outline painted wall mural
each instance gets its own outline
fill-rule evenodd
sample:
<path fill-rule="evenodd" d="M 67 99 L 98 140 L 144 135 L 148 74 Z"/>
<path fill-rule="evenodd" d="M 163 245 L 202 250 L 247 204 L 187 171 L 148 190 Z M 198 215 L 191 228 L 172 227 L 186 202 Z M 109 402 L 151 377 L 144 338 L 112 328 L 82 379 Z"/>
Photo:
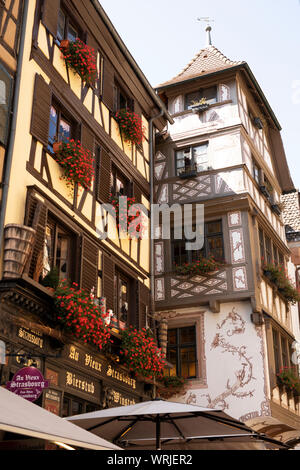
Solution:
<path fill-rule="evenodd" d="M 265 368 L 265 353 L 263 339 L 263 327 L 256 327 L 250 322 L 251 305 L 247 302 L 239 302 L 232 304 L 222 304 L 220 314 L 205 313 L 205 326 L 204 331 L 207 381 L 207 388 L 197 388 L 196 381 L 183 396 L 177 398 L 181 401 L 214 409 L 219 408 L 236 418 L 245 421 L 251 418 L 270 415 Z"/>

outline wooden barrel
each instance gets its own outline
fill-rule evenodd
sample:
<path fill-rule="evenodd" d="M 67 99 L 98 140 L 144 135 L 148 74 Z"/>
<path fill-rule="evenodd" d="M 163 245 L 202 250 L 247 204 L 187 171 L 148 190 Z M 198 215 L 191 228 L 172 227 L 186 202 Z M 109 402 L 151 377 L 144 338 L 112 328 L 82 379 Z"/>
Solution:
<path fill-rule="evenodd" d="M 36 231 L 29 227 L 22 225 L 10 224 L 5 227 L 4 234 L 4 253 L 3 276 L 4 279 L 20 278 L 22 274 L 30 253 L 35 236 Z"/>

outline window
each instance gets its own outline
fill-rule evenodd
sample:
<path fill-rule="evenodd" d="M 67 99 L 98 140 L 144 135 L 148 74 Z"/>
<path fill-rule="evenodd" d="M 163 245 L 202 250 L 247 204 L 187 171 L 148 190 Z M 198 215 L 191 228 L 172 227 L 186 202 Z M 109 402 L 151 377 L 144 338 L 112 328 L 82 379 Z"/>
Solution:
<path fill-rule="evenodd" d="M 116 307 L 115 312 L 118 320 L 128 323 L 129 307 L 130 282 L 130 279 L 126 277 L 123 273 L 119 272 L 115 272 L 115 283 L 116 303 Z"/>
<path fill-rule="evenodd" d="M 273 347 L 275 367 L 275 373 L 278 373 L 282 367 L 293 368 L 297 371 L 297 365 L 293 363 L 292 359 L 293 351 L 292 345 L 292 341 L 287 337 L 283 335 L 276 329 L 272 328 L 273 343 Z"/>
<path fill-rule="evenodd" d="M 115 167 L 113 167 L 112 172 L 112 193 L 115 197 L 122 196 L 126 196 L 130 197 L 131 195 L 131 188 L 130 181 Z"/>
<path fill-rule="evenodd" d="M 260 169 L 256 163 L 254 161 L 253 166 L 253 176 L 255 180 L 258 183 L 256 184 L 260 184 Z"/>
<path fill-rule="evenodd" d="M 0 63 L 0 142 L 6 145 L 7 140 L 9 123 L 10 119 L 11 95 L 12 82 L 12 78 Z"/>
<path fill-rule="evenodd" d="M 115 112 L 122 109 L 127 109 L 131 111 L 134 111 L 134 103 L 133 99 L 130 98 L 118 84 L 114 84 L 114 112 Z"/>
<path fill-rule="evenodd" d="M 72 42 L 73 42 L 78 38 L 82 36 L 82 34 L 79 28 L 75 23 L 69 16 L 69 15 L 62 10 L 60 10 L 59 13 L 58 19 L 57 38 L 59 42 L 59 43 L 64 39 L 66 39 Z"/>
<path fill-rule="evenodd" d="M 48 150 L 53 154 L 53 146 L 54 142 L 61 142 L 59 141 L 65 142 L 69 139 L 74 137 L 75 126 L 73 121 L 65 115 L 67 114 L 63 111 L 58 104 L 52 104 L 50 111 L 49 131 L 48 138 Z"/>
<path fill-rule="evenodd" d="M 72 233 L 67 230 L 53 219 L 49 218 L 46 226 L 46 230 L 43 261 L 43 278 L 52 270 L 56 269 L 59 279 L 72 279 L 73 275 L 73 264 L 72 260 L 74 259 L 74 237 Z"/>
<path fill-rule="evenodd" d="M 190 327 L 177 328 L 168 330 L 167 361 L 174 366 L 168 371 L 170 376 L 178 376 L 187 379 L 196 378 L 197 374 L 196 345 L 196 331 L 195 326 L 188 326 Z"/>
<path fill-rule="evenodd" d="M 212 104 L 217 102 L 217 86 L 214 86 L 209 88 L 199 90 L 185 95 L 185 109 L 191 109 L 192 106 L 200 101 L 200 100 L 205 98 L 207 104 Z"/>
<path fill-rule="evenodd" d="M 192 172 L 199 172 L 204 171 L 209 169 L 208 162 L 208 152 L 207 154 L 208 147 L 208 143 L 205 143 L 198 146 L 192 147 L 177 151 L 175 155 L 176 175 L 179 176 L 184 174 L 188 174 Z"/>
<path fill-rule="evenodd" d="M 259 239 L 260 251 L 260 255 L 266 263 L 271 264 L 273 263 L 277 265 L 278 264 L 282 266 L 284 266 L 285 263 L 284 256 L 278 247 L 272 241 L 270 237 L 265 234 L 263 230 L 259 227 Z"/>
<path fill-rule="evenodd" d="M 172 238 L 172 249 L 173 263 L 177 265 L 181 265 L 185 263 L 190 263 L 197 260 L 201 257 L 207 258 L 211 256 L 220 261 L 224 260 L 224 250 L 222 226 L 222 221 L 218 220 L 220 221 L 206 222 L 204 228 L 204 247 L 200 250 L 191 250 L 187 251 L 185 247 L 187 240 L 185 239 L 174 239 L 174 231 Z M 191 242 L 194 240 L 188 240 Z M 195 232 L 195 227 L 193 229 Z"/>
<path fill-rule="evenodd" d="M 73 397 L 65 395 L 63 401 L 62 412 L 62 416 L 63 418 L 76 415 L 90 412 L 95 411 L 98 409 L 95 405 L 88 402 L 86 402 L 77 398 L 78 397 Z"/>

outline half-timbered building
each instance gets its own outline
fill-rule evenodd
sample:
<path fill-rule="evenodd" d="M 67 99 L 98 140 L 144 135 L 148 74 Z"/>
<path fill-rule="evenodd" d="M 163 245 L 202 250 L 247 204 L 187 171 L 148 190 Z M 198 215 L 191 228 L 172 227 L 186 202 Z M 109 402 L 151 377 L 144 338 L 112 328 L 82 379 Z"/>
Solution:
<path fill-rule="evenodd" d="M 54 271 L 60 280 L 67 279 L 85 290 L 115 315 L 115 320 L 140 328 L 153 325 L 150 297 L 150 238 L 119 238 L 116 226 L 107 238 L 103 238 L 103 204 L 110 202 L 111 194 L 130 197 L 150 210 L 150 173 L 155 129 L 162 131 L 170 117 L 163 103 L 154 91 L 124 44 L 97 0 L 8 0 L 0 3 L 0 163 L 2 179 L 6 184 L 6 196 L 1 208 L 3 218 L 0 293 L 0 339 L 6 348 L 6 363 L 0 366 L 1 385 L 5 385 L 22 365 L 36 364 L 50 384 L 38 403 L 61 416 L 71 415 L 107 406 L 116 406 L 135 403 L 151 396 L 151 385 L 137 379 L 114 359 L 114 352 L 105 357 L 83 341 L 72 341 L 53 321 L 53 293 L 44 283 L 45 276 Z M 91 187 L 69 186 L 63 177 L 63 169 L 54 157 L 54 143 L 67 139 L 77 141 L 93 155 L 94 178 Z M 89 85 L 66 65 L 60 46 L 64 40 L 74 41 L 78 38 L 95 51 L 97 79 Z M 144 141 L 135 145 L 124 140 L 115 117 L 116 111 L 126 107 L 141 117 Z M 18 97 L 14 105 L 15 127 L 10 129 L 11 103 L 17 69 L 19 82 Z M 18 53 L 22 49 L 22 60 L 18 69 Z M 17 236 L 22 238 L 13 245 Z"/>
<path fill-rule="evenodd" d="M 282 367 L 294 366 L 292 359 L 295 338 L 294 331 L 298 331 L 299 316 L 291 314 L 291 305 L 270 280 L 263 268 L 266 263 L 284 267 L 290 260 L 290 252 L 286 239 L 280 204 L 280 195 L 294 190 L 280 134 L 281 127 L 256 79 L 247 63 L 230 60 L 211 43 L 210 30 L 208 26 L 208 43 L 177 76 L 157 87 L 158 94 L 165 103 L 175 122 L 158 136 L 154 168 L 155 197 L 158 203 L 176 207 L 204 205 L 204 245 L 196 250 L 186 250 L 186 242 L 194 239 L 175 236 L 178 217 L 174 215 L 174 229 L 169 240 L 158 230 L 154 246 L 154 264 L 156 315 L 161 323 L 161 338 L 167 353 L 169 364 L 168 374 L 181 376 L 187 379 L 186 389 L 172 398 L 213 408 L 219 407 L 258 430 L 289 442 L 300 437 L 300 408 L 297 394 L 280 384 L 277 375 Z M 198 259 L 208 259 L 212 256 L 219 262 L 216 270 L 195 269 Z"/>

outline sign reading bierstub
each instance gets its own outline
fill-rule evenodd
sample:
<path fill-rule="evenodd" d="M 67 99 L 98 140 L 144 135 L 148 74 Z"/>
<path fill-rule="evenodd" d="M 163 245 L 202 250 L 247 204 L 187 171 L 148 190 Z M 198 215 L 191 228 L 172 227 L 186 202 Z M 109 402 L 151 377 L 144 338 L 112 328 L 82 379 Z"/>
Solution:
<path fill-rule="evenodd" d="M 6 383 L 6 388 L 12 392 L 29 401 L 33 402 L 37 400 L 45 388 L 46 389 L 49 385 L 49 381 L 45 380 L 41 372 L 37 368 L 33 367 L 26 367 L 19 370 L 13 377 L 11 381 Z"/>

